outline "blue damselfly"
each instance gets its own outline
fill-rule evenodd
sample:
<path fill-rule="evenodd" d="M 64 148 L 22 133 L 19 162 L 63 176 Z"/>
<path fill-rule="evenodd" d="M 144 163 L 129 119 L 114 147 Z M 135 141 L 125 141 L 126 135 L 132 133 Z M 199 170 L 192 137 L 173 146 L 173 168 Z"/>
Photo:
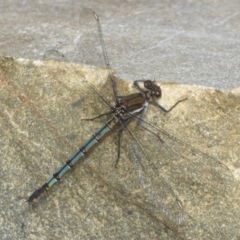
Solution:
<path fill-rule="evenodd" d="M 30 204 L 35 202 L 58 181 L 96 144 L 108 133 L 113 129 L 117 129 L 118 133 L 116 158 L 112 157 L 116 167 L 121 159 L 121 146 L 123 141 L 128 143 L 131 160 L 136 164 L 134 171 L 138 183 L 153 204 L 164 217 L 178 225 L 182 223 L 184 219 L 184 213 L 177 189 L 179 184 L 183 190 L 190 191 L 185 183 L 190 181 L 194 185 L 204 186 L 201 191 L 203 192 L 213 188 L 212 182 L 218 182 L 221 189 L 225 176 L 229 175 L 229 169 L 217 159 L 213 158 L 208 155 L 171 135 L 154 124 L 149 122 L 144 119 L 149 103 L 155 105 L 157 111 L 161 111 L 166 113 L 174 109 L 178 104 L 187 99 L 181 99 L 174 104 L 171 108 L 167 109 L 157 103 L 157 98 L 161 98 L 161 89 L 154 81 L 148 80 L 140 80 L 133 82 L 139 91 L 126 96 L 118 94 L 118 80 L 114 75 L 109 62 L 102 34 L 101 26 L 97 14 L 90 9 L 83 9 L 80 13 L 80 19 L 86 27 L 85 32 L 79 34 L 79 38 L 76 45 L 79 47 L 79 53 L 84 57 L 85 63 L 89 63 L 104 67 L 109 70 L 109 76 L 106 85 L 100 89 L 96 88 L 89 83 L 87 83 L 92 90 L 107 107 L 109 110 L 93 118 L 84 120 L 92 120 L 110 115 L 109 120 L 91 136 L 84 145 L 57 170 L 44 185 L 32 193 L 32 195 L 26 200 Z M 68 59 L 59 50 L 51 50 L 46 52 L 46 57 L 55 55 L 57 59 Z M 161 175 L 161 171 L 168 171 L 172 178 L 167 179 Z M 109 178 L 113 183 L 118 181 L 118 177 L 109 174 Z M 140 132 L 144 132 L 144 138 L 140 136 Z M 77 59 L 78 53 L 72 53 Z M 159 180 L 153 184 L 153 178 Z M 133 119 L 137 121 L 133 125 Z M 150 148 L 145 147 L 150 144 Z M 196 196 L 200 193 L 196 191 Z"/>

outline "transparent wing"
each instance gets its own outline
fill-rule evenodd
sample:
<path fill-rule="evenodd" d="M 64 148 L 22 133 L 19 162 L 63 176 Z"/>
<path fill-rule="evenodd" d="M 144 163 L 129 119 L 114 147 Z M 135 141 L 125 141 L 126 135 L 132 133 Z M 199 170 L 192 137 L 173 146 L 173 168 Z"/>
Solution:
<path fill-rule="evenodd" d="M 80 76 L 83 75 L 82 72 L 77 70 L 74 63 L 86 64 L 91 66 L 98 67 L 95 72 L 96 74 L 99 68 L 105 69 L 108 73 L 108 77 L 107 81 L 103 81 L 101 74 L 96 78 L 95 82 L 98 86 L 98 90 L 96 89 L 93 90 L 94 86 L 90 84 L 94 94 L 98 93 L 98 95 L 107 100 L 109 104 L 114 104 L 117 94 L 116 79 L 113 74 L 113 71 L 110 66 L 104 41 L 100 22 L 99 18 L 95 12 L 91 9 L 82 7 L 78 5 L 72 7 L 72 15 L 71 22 L 73 26 L 71 30 L 75 30 L 73 35 L 74 37 L 71 41 L 67 40 L 70 35 L 65 33 L 66 37 L 62 37 L 61 41 L 57 41 L 57 44 L 52 48 L 48 48 L 44 53 L 44 59 L 51 59 L 68 62 L 71 69 L 75 74 Z M 85 83 L 87 80 L 85 77 Z"/>
<path fill-rule="evenodd" d="M 147 195 L 163 215 L 176 224 L 183 224 L 189 214 L 184 211 L 184 205 L 182 206 L 181 202 L 184 202 L 186 205 L 194 201 L 199 203 L 205 199 L 208 195 L 224 197 L 226 190 L 231 184 L 233 177 L 229 169 L 218 160 L 208 155 L 171 135 L 167 132 L 150 123 L 143 121 L 141 126 L 132 125 L 131 130 L 134 135 L 135 141 L 128 145 L 133 156 L 135 163 L 140 165 L 138 173 L 139 179 L 139 183 L 145 191 Z"/>
<path fill-rule="evenodd" d="M 153 216 L 163 224 L 165 224 L 172 229 L 175 229 L 184 222 L 186 216 L 181 206 L 181 203 L 171 181 L 168 181 L 168 169 L 166 165 L 166 161 L 170 159 L 165 157 L 165 164 L 156 164 L 157 159 L 163 155 L 162 150 L 164 146 L 160 149 L 155 149 L 156 146 L 149 142 L 149 139 L 145 132 L 140 129 L 140 127 L 136 126 L 136 121 L 133 121 L 123 133 L 121 139 L 121 157 L 117 168 L 113 169 L 117 156 L 116 151 L 111 162 L 96 162 L 96 167 L 105 177 L 110 185 L 125 196 L 126 196 L 131 203 L 138 206 L 149 214 Z M 115 133 L 115 139 L 117 139 L 117 133 Z"/>
<path fill-rule="evenodd" d="M 110 163 L 101 162 L 98 167 L 104 174 L 113 187 L 117 189 L 129 198 L 134 204 L 138 204 L 150 214 L 152 214 L 173 229 L 177 226 L 186 224 L 184 223 L 189 220 L 189 213 L 185 211 L 184 205 L 188 205 L 194 202 L 198 202 L 199 204 L 209 196 L 223 197 L 226 193 L 226 189 L 230 186 L 233 179 L 230 171 L 216 159 L 206 154 L 171 135 L 165 131 L 150 123 L 145 121 L 142 122 L 141 126 L 137 125 L 136 121 L 132 121 L 123 134 L 121 141 L 121 156 L 117 170 L 113 172 L 109 166 Z"/>

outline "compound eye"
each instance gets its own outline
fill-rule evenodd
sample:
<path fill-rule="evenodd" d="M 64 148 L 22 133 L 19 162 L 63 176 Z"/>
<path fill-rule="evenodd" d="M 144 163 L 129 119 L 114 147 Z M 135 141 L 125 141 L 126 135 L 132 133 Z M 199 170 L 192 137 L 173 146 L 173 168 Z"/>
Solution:
<path fill-rule="evenodd" d="M 150 80 L 146 80 L 145 82 L 144 80 L 144 87 L 147 89 L 149 89 L 151 85 L 151 81 Z"/>
<path fill-rule="evenodd" d="M 157 98 L 161 97 L 161 92 L 160 91 L 156 91 L 155 94 L 155 95 Z"/>

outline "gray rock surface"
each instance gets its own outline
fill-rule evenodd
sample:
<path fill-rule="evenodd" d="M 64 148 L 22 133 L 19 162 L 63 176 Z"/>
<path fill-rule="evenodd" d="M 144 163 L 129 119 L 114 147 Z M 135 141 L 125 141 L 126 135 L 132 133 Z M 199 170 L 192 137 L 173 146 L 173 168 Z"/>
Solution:
<path fill-rule="evenodd" d="M 134 80 L 139 79 L 155 79 L 161 82 L 176 82 L 214 87 L 218 89 L 227 90 L 239 86 L 239 66 L 240 40 L 239 36 L 240 28 L 240 4 L 239 0 L 181 1 L 153 1 L 141 1 L 81 1 L 81 5 L 94 9 L 100 17 L 102 24 L 104 36 L 111 64 L 121 78 Z M 0 6 L 0 24 L 1 28 L 0 45 L 0 55 L 39 59 L 48 48 L 56 48 L 60 45 L 65 45 L 65 53 L 72 47 L 77 36 L 76 32 L 79 27 L 78 20 L 75 19 L 79 12 L 79 7 L 76 2 L 64 1 L 54 3 L 54 1 L 42 1 L 37 4 L 33 1 L 1 1 Z"/>

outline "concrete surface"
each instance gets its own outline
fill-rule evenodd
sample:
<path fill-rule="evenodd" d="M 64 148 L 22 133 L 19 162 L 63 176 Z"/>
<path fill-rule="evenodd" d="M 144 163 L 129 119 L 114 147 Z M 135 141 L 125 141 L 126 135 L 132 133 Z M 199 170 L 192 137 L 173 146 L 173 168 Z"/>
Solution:
<path fill-rule="evenodd" d="M 0 24 L 1 28 L 0 43 L 0 55 L 39 59 L 48 48 L 57 48 L 61 45 L 65 46 L 64 53 L 68 52 L 77 36 L 79 24 L 75 18 L 79 13 L 79 5 L 89 7 L 95 10 L 101 18 L 104 36 L 111 64 L 121 78 L 134 80 L 139 79 L 155 79 L 161 82 L 176 82 L 214 87 L 218 89 L 227 90 L 239 86 L 239 66 L 240 40 L 239 36 L 240 30 L 240 2 L 236 0 L 172 1 L 138 1 L 35 1 L 0 1 Z"/>

